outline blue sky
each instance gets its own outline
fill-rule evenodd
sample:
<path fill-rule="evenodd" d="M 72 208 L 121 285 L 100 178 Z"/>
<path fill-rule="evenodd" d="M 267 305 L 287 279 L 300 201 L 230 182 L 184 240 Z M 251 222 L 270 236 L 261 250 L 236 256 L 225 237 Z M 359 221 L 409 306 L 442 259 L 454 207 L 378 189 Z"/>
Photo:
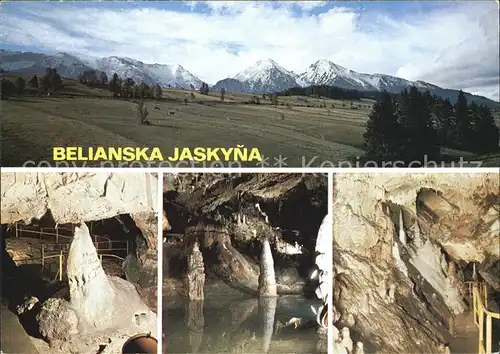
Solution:
<path fill-rule="evenodd" d="M 383 73 L 415 80 L 419 79 L 449 88 L 460 88 L 498 100 L 499 52 L 498 4 L 494 1 L 427 1 L 423 2 L 411 1 L 328 2 L 316 1 L 259 2 L 197 1 L 175 2 L 33 2 L 2 2 L 2 48 L 27 51 L 56 52 L 63 51 L 87 57 L 126 56 L 149 63 L 181 64 L 192 73 L 213 84 L 220 79 L 231 76 L 262 59 L 271 58 L 287 69 L 300 73 L 318 59 L 327 59 L 353 70 L 370 73 Z"/>

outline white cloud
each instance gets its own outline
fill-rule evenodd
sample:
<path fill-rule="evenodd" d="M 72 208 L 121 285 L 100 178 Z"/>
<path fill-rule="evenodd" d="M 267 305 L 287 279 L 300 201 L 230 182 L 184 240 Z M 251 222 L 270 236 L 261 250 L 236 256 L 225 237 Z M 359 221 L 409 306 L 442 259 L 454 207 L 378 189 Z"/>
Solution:
<path fill-rule="evenodd" d="M 234 1 L 211 1 L 206 3 L 211 10 L 208 14 L 195 12 L 198 2 L 190 2 L 192 12 L 178 12 L 149 8 L 108 9 L 90 4 L 85 10 L 73 10 L 68 6 L 51 6 L 50 11 L 43 11 L 43 4 L 28 6 L 22 2 L 16 7 L 10 2 L 9 11 L 3 11 L 3 37 L 5 43 L 29 45 L 40 48 L 101 56 L 116 55 L 131 57 L 145 62 L 178 63 L 210 83 L 235 74 L 261 59 L 271 58 L 290 70 L 301 72 L 314 61 L 324 58 L 359 72 L 391 74 L 413 80 L 419 79 L 449 88 L 458 88 L 487 95 L 498 100 L 499 50 L 498 5 L 494 3 L 478 2 L 455 3 L 426 12 L 403 16 L 394 16 L 381 12 L 355 10 L 351 8 L 325 6 L 325 2 L 289 2 L 281 3 Z M 311 11 L 324 5 L 326 10 L 318 14 Z M 21 16 L 23 6 L 31 16 Z M 301 16 L 292 6 L 301 7 Z"/>

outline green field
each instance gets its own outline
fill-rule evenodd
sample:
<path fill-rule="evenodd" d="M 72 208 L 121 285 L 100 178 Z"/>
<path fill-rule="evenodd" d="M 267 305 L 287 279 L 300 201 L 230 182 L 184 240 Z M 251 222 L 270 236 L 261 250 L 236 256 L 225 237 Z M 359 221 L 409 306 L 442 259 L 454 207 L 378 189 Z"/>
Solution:
<path fill-rule="evenodd" d="M 57 96 L 45 97 L 29 95 L 10 98 L 1 102 L 2 118 L 2 150 L 3 166 L 21 166 L 27 161 L 52 161 L 52 146 L 116 146 L 159 147 L 164 156 L 172 156 L 174 148 L 217 147 L 235 147 L 240 144 L 248 148 L 258 148 L 264 157 L 269 157 L 269 167 L 303 167 L 308 164 L 312 167 L 330 167 L 329 162 L 348 161 L 354 162 L 365 153 L 362 149 L 364 127 L 373 101 L 354 102 L 357 109 L 352 109 L 348 101 L 343 102 L 327 99 L 317 99 L 302 97 L 280 97 L 278 106 L 272 106 L 270 101 L 260 98 L 261 105 L 245 104 L 252 95 L 227 93 L 224 104 L 220 102 L 219 93 L 210 93 L 207 97 L 196 92 L 194 101 L 190 91 L 179 89 L 163 89 L 163 101 L 144 100 L 149 112 L 148 118 L 152 124 L 148 126 L 139 125 L 136 116 L 137 102 L 110 98 L 112 93 L 103 89 L 91 89 L 71 79 L 64 79 L 64 88 Z M 287 158 L 281 166 L 277 165 L 275 161 L 280 155 Z M 208 162 L 193 165 L 198 167 L 211 166 Z M 447 152 L 452 156 L 461 152 Z M 253 162 L 245 166 L 257 166 Z M 186 97 L 189 103 L 184 103 Z M 324 103 L 327 108 L 321 108 Z"/>

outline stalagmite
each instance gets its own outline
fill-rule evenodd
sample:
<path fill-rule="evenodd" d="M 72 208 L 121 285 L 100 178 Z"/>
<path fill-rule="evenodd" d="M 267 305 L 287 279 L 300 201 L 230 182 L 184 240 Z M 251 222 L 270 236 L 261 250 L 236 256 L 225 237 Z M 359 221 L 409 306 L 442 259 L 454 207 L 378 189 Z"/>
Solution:
<path fill-rule="evenodd" d="M 199 249 L 198 242 L 195 242 L 193 246 L 192 250 L 188 258 L 188 267 L 186 279 L 186 289 L 188 298 L 192 300 L 199 300 L 204 299 L 204 291 L 205 275 L 204 268 L 203 257 Z"/>
<path fill-rule="evenodd" d="M 113 303 L 115 296 L 115 291 L 104 271 L 99 260 L 98 255 L 93 243 L 88 229 L 85 223 L 81 223 L 80 227 L 75 227 L 74 237 L 70 245 L 67 262 L 67 274 L 69 286 L 70 304 L 80 319 L 80 330 L 83 332 L 95 329 L 99 330 L 107 327 L 112 320 L 112 314 Z"/>
<path fill-rule="evenodd" d="M 269 242 L 266 238 L 262 242 L 262 250 L 260 262 L 259 289 L 259 296 L 264 297 L 277 297 L 277 292 L 276 281 L 274 267 L 274 262 Z"/>

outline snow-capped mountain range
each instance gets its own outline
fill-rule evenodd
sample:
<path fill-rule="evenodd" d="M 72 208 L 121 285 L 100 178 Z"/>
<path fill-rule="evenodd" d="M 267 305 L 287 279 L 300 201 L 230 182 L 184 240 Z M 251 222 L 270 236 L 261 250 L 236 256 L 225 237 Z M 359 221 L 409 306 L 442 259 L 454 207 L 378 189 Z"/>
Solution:
<path fill-rule="evenodd" d="M 327 60 L 319 60 L 312 64 L 302 74 L 296 74 L 284 68 L 271 59 L 266 59 L 258 62 L 247 69 L 239 73 L 234 77 L 222 80 L 214 85 L 214 89 L 220 89 L 223 87 L 230 92 L 237 88 L 239 92 L 256 93 L 264 93 L 280 91 L 293 87 L 302 87 L 314 85 L 326 85 L 362 91 L 379 91 L 386 90 L 390 92 L 398 92 L 413 85 L 419 88 L 432 90 L 438 87 L 421 81 L 414 82 L 400 78 L 382 74 L 365 74 L 356 72 L 343 67 Z"/>
<path fill-rule="evenodd" d="M 218 81 L 215 85 L 211 86 L 211 90 L 216 91 L 225 88 L 228 92 L 245 93 L 261 93 L 278 92 L 294 87 L 303 87 L 313 85 L 325 85 L 361 91 L 386 91 L 396 93 L 411 86 L 424 90 L 454 101 L 457 96 L 457 90 L 441 88 L 435 85 L 421 81 L 410 81 L 405 79 L 383 74 L 370 74 L 360 73 L 346 68 L 327 60 L 319 60 L 309 66 L 302 73 L 298 74 L 288 70 L 271 59 L 265 59 L 258 62 L 234 76 Z M 110 78 L 115 72 L 122 78 L 131 77 L 136 83 L 158 84 L 164 87 L 172 87 L 189 89 L 194 88 L 199 89 L 203 81 L 179 64 L 168 65 L 164 64 L 147 64 L 131 58 L 114 56 L 102 58 L 80 58 L 67 53 L 59 53 L 52 55 L 37 53 L 0 50 L 0 59 L 3 70 L 28 74 L 39 74 L 44 72 L 46 67 L 55 67 L 63 77 L 75 77 L 87 70 L 95 70 L 104 71 Z M 468 99 L 472 98 L 481 104 L 498 105 L 498 103 L 481 96 L 474 96 L 467 93 Z"/>
<path fill-rule="evenodd" d="M 142 62 L 134 59 L 114 56 L 102 58 L 79 58 L 73 55 L 66 53 L 58 53 L 54 55 L 48 55 L 39 53 L 25 52 L 17 52 L 0 50 L 0 59 L 3 70 L 28 74 L 40 74 L 44 72 L 46 67 L 52 67 L 57 69 L 61 76 L 73 78 L 88 70 L 97 70 L 105 72 L 109 78 L 116 72 L 120 78 L 132 78 L 136 83 L 158 84 L 164 87 L 191 88 L 191 85 L 197 89 L 201 86 L 202 81 L 180 65 L 148 64 Z"/>

